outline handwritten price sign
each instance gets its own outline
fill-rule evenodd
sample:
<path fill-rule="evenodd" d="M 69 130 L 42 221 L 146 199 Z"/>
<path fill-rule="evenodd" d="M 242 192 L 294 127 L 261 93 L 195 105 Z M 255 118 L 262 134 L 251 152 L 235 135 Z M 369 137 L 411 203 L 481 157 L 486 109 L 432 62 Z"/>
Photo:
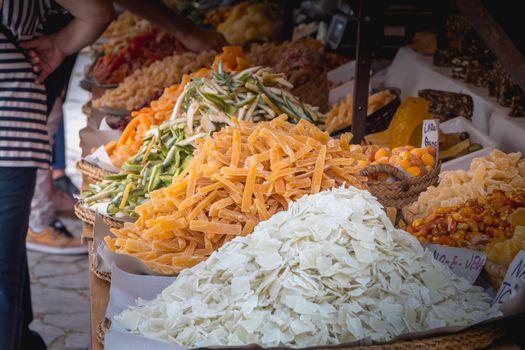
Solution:
<path fill-rule="evenodd" d="M 439 150 L 439 119 L 429 119 L 423 121 L 422 134 L 422 140 L 421 147 L 433 146 L 436 150 L 436 160 Z"/>
<path fill-rule="evenodd" d="M 495 304 L 503 304 L 508 300 L 519 294 L 523 294 L 525 287 L 525 251 L 521 251 L 514 259 L 510 265 L 508 269 L 504 280 L 498 292 L 494 301 Z"/>
<path fill-rule="evenodd" d="M 486 254 L 482 252 L 461 248 L 459 248 L 430 244 L 423 245 L 432 252 L 434 259 L 447 266 L 455 273 L 459 276 L 463 277 L 472 283 L 476 280 L 485 265 L 486 259 Z"/>

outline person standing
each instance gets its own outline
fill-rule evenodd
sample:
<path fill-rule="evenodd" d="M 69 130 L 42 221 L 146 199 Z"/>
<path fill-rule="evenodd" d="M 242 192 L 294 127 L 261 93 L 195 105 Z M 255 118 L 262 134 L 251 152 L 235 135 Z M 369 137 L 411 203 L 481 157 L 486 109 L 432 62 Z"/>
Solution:
<path fill-rule="evenodd" d="M 0 0 L 0 200 L 0 349 L 7 350 L 27 349 L 38 350 L 46 348 L 41 336 L 29 330 L 32 314 L 27 257 L 25 245 L 31 201 L 35 188 L 36 172 L 38 168 L 48 168 L 52 158 L 46 123 L 48 113 L 47 94 L 43 84 L 46 77 L 58 67 L 65 57 L 77 52 L 97 39 L 114 15 L 112 4 L 106 0 L 55 0 L 75 18 L 66 27 L 54 34 L 42 36 L 42 27 L 51 7 L 51 0 Z"/>

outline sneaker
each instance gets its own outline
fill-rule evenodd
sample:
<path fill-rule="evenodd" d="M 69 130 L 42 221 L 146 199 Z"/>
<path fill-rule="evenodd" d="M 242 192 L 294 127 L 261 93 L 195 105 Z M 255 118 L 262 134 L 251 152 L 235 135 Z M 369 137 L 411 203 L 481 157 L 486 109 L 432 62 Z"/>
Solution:
<path fill-rule="evenodd" d="M 86 246 L 81 243 L 80 239 L 75 238 L 67 229 L 60 220 L 56 219 L 45 230 L 40 233 L 36 233 L 29 228 L 26 240 L 26 245 L 27 249 L 43 253 L 62 255 L 74 255 L 87 254 L 88 250 Z"/>
<path fill-rule="evenodd" d="M 54 185 L 56 189 L 62 192 L 67 194 L 72 198 L 74 198 L 74 195 L 78 195 L 80 192 L 78 188 L 72 183 L 71 179 L 67 176 L 62 176 L 54 180 Z"/>

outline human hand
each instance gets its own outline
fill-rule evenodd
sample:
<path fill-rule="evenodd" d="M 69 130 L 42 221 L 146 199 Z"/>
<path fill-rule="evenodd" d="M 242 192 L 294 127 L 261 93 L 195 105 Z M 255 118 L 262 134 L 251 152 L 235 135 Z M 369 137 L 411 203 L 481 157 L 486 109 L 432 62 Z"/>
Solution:
<path fill-rule="evenodd" d="M 219 52 L 223 50 L 221 49 L 228 44 L 222 34 L 216 32 L 208 29 L 199 28 L 193 30 L 185 35 L 181 35 L 179 39 L 185 47 L 192 51 L 198 52 L 202 51 L 215 50 Z"/>
<path fill-rule="evenodd" d="M 36 83 L 42 84 L 45 79 L 63 62 L 65 55 L 64 53 L 57 43 L 53 35 L 47 35 L 21 43 L 20 46 L 26 50 L 33 65 L 33 70 L 37 75 Z"/>

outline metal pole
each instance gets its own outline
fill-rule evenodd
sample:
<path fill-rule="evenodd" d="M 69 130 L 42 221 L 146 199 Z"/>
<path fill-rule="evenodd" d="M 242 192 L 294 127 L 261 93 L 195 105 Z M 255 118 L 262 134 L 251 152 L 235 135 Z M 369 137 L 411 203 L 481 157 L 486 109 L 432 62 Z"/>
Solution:
<path fill-rule="evenodd" d="M 356 54 L 355 75 L 353 97 L 352 131 L 353 135 L 352 143 L 357 144 L 361 143 L 365 135 L 369 89 L 370 71 L 370 19 L 365 16 L 365 0 L 358 0 L 358 8 L 357 15 L 358 19 L 357 36 Z"/>

